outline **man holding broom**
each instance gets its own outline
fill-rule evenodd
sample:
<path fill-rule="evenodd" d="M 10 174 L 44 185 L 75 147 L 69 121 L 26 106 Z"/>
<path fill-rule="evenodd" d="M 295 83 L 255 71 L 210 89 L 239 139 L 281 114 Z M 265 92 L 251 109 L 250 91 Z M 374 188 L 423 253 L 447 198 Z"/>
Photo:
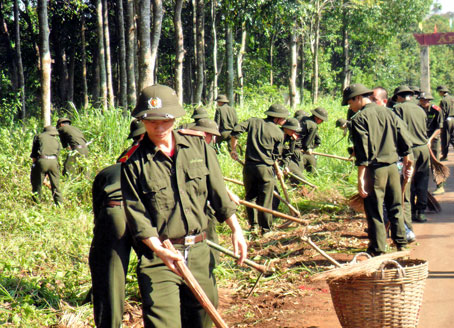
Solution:
<path fill-rule="evenodd" d="M 179 103 L 175 91 L 168 87 L 160 85 L 154 85 L 144 89 L 139 97 L 132 115 L 143 122 L 147 132 L 137 149 L 122 166 L 121 184 L 128 223 L 133 238 L 137 241 L 138 263 L 138 280 L 143 302 L 144 327 L 212 327 L 212 322 L 207 313 L 184 282 L 180 272 L 176 267 L 176 261 L 185 260 L 190 270 L 213 304 L 217 304 L 217 292 L 213 273 L 214 259 L 209 247 L 205 241 L 208 222 L 206 207 L 208 200 L 218 221 L 227 223 L 232 231 L 232 241 L 235 254 L 240 256 L 239 264 L 246 258 L 247 246 L 235 214 L 236 206 L 229 198 L 215 153 L 211 150 L 198 131 L 174 131 L 175 118 L 182 116 L 186 113 Z M 184 254 L 177 254 L 163 246 L 163 241 L 168 240 Z"/>
<path fill-rule="evenodd" d="M 355 151 L 356 161 L 358 168 L 358 192 L 364 200 L 364 206 L 368 223 L 368 229 L 369 245 L 367 251 L 372 255 L 376 256 L 384 253 L 386 249 L 386 231 L 383 214 L 383 203 L 385 203 L 391 225 L 391 236 L 399 251 L 407 244 L 402 209 L 402 196 L 399 172 L 396 163 L 401 155 L 403 158 L 405 179 L 409 179 L 411 175 L 411 162 L 408 156 L 411 151 L 411 143 L 406 135 L 403 122 L 388 109 L 373 103 L 369 98 L 374 92 L 361 84 L 352 84 L 343 91 L 343 106 L 349 105 L 350 109 L 357 114 L 351 119 L 351 133 Z"/>

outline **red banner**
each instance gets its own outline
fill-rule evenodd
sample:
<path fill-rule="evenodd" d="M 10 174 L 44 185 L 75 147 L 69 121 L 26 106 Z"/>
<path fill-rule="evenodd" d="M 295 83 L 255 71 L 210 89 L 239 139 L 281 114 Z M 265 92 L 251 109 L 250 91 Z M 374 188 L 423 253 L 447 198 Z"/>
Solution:
<path fill-rule="evenodd" d="M 454 44 L 454 32 L 449 32 L 451 33 L 442 33 L 420 34 L 413 34 L 418 43 L 423 46 L 437 45 L 448 44 Z"/>

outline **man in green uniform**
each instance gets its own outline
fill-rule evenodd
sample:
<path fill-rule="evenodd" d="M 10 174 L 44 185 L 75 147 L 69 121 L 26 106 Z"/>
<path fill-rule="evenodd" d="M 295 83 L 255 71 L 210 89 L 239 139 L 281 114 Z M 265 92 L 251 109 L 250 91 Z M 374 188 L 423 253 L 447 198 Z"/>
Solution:
<path fill-rule="evenodd" d="M 406 202 L 410 192 L 411 194 L 411 221 L 422 222 L 427 221 L 425 217 L 425 210 L 427 206 L 427 199 L 428 183 L 430 171 L 429 167 L 430 155 L 429 150 L 427 146 L 428 142 L 427 133 L 427 116 L 425 112 L 422 108 L 411 101 L 413 92 L 408 86 L 403 85 L 396 88 L 393 97 L 396 101 L 393 110 L 407 125 L 410 140 L 413 145 L 412 150 L 415 166 L 415 173 L 411 181 L 411 192 L 406 191 L 405 194 Z M 408 228 L 412 229 L 411 223 L 408 213 L 407 207 L 405 204 L 405 222 Z"/>
<path fill-rule="evenodd" d="M 228 105 L 229 101 L 225 95 L 219 95 L 216 99 L 218 105 L 215 113 L 214 120 L 219 128 L 219 133 L 220 131 L 221 136 L 217 138 L 217 143 L 220 143 L 224 141 L 229 141 L 231 132 L 235 126 L 238 122 L 236 110 L 232 107 Z"/>
<path fill-rule="evenodd" d="M 192 122 L 183 124 L 179 126 L 179 129 L 192 129 L 197 123 L 200 119 L 205 119 L 209 118 L 208 112 L 207 112 L 206 108 L 202 107 L 201 107 L 194 109 L 193 115 L 191 117 L 195 120 Z"/>
<path fill-rule="evenodd" d="M 430 101 L 434 99 L 430 92 L 421 92 L 419 98 L 419 104 L 424 110 L 427 116 L 427 135 L 429 138 L 428 142 L 435 157 L 435 158 L 439 159 L 440 155 L 440 135 L 442 130 L 443 124 L 443 117 L 442 113 L 441 108 L 437 106 L 430 103 Z M 432 193 L 435 195 L 444 193 L 444 187 L 442 183 L 437 185 L 437 189 Z"/>
<path fill-rule="evenodd" d="M 145 132 L 145 128 L 141 122 L 135 120 L 131 122 L 129 138 L 134 140 L 133 145 L 120 157 L 119 162 L 100 171 L 94 179 L 92 191 L 94 222 L 93 238 L 89 255 L 89 262 L 92 280 L 92 298 L 94 313 L 94 320 L 97 327 L 108 327 L 116 328 L 121 327 L 124 309 L 126 275 L 128 270 L 129 258 L 132 245 L 132 239 L 126 224 L 126 218 L 123 203 L 120 180 L 121 174 L 121 162 L 127 161 L 127 155 L 138 143 Z"/>
<path fill-rule="evenodd" d="M 449 94 L 450 93 L 449 89 L 445 86 L 438 86 L 436 90 L 442 98 L 440 102 L 440 107 L 442 111 L 443 115 L 443 126 L 441 134 L 441 161 L 447 160 L 447 157 L 449 149 L 449 144 L 452 144 L 454 147 L 454 97 Z"/>
<path fill-rule="evenodd" d="M 405 176 L 411 176 L 411 162 L 408 156 L 411 151 L 411 143 L 405 133 L 403 122 L 389 110 L 372 102 L 369 98 L 374 92 L 361 84 L 352 84 L 343 91 L 343 106 L 349 105 L 350 109 L 357 114 L 351 118 L 351 132 L 355 150 L 356 162 L 358 169 L 358 192 L 364 200 L 364 206 L 368 223 L 368 233 L 369 241 L 368 252 L 373 255 L 378 255 L 385 252 L 386 240 L 386 232 L 383 214 L 384 201 L 388 212 L 388 218 L 391 224 L 391 237 L 399 250 L 407 244 L 402 213 L 402 200 L 400 180 L 400 175 L 396 163 L 399 157 L 403 155 L 404 171 Z"/>
<path fill-rule="evenodd" d="M 254 202 L 258 205 L 271 209 L 273 208 L 273 191 L 275 187 L 275 177 L 273 168 L 274 162 L 280 158 L 282 154 L 284 135 L 280 128 L 285 122 L 289 114 L 288 110 L 282 104 L 272 104 L 265 113 L 268 117 L 264 119 L 254 117 L 236 125 L 231 134 L 231 155 L 234 160 L 238 159 L 237 148 L 237 139 L 241 133 L 247 132 L 247 144 L 245 158 L 245 165 L 243 169 L 243 175 L 245 190 L 245 200 Z M 263 234 L 271 231 L 273 218 L 271 214 L 248 208 L 247 211 L 251 231 L 257 231 L 260 226 Z"/>
<path fill-rule="evenodd" d="M 71 120 L 67 118 L 60 118 L 57 122 L 57 127 L 62 145 L 70 151 L 64 163 L 63 175 L 67 175 L 68 173 L 75 174 L 75 165 L 77 161 L 77 157 L 82 156 L 80 155 L 86 156 L 88 153 L 87 144 L 85 139 L 81 131 L 77 128 L 71 125 Z"/>
<path fill-rule="evenodd" d="M 247 246 L 235 214 L 236 206 L 229 198 L 214 150 L 197 134 L 182 130 L 174 131 L 175 118 L 182 116 L 186 113 L 179 103 L 175 91 L 168 87 L 160 85 L 155 85 L 146 88 L 142 91 L 132 115 L 144 123 L 147 133 L 135 151 L 122 166 L 121 185 L 128 223 L 137 246 L 139 260 L 138 269 L 138 281 L 142 297 L 144 321 L 145 327 L 211 327 L 212 323 L 208 315 L 191 292 L 176 268 L 175 261 L 185 260 L 190 270 L 214 305 L 217 303 L 217 292 L 213 273 L 214 259 L 209 247 L 205 242 L 208 219 L 206 212 L 208 200 L 218 221 L 227 223 L 232 230 L 232 240 L 234 251 L 240 258 L 240 265 L 246 256 Z M 165 248 L 161 243 L 168 238 L 185 255 L 177 254 Z"/>
<path fill-rule="evenodd" d="M 304 178 L 302 173 L 304 169 L 304 164 L 303 153 L 301 148 L 296 145 L 301 136 L 300 134 L 301 130 L 300 124 L 296 118 L 289 118 L 282 127 L 285 135 L 284 140 L 283 161 L 284 167 L 292 173 L 302 178 Z M 290 179 L 293 183 L 298 183 L 298 181 L 294 181 L 294 179 Z"/>
<path fill-rule="evenodd" d="M 316 165 L 316 157 L 312 154 L 312 150 L 320 145 L 321 140 L 318 134 L 318 125 L 322 123 L 328 119 L 328 114 L 325 108 L 318 107 L 311 111 L 312 115 L 311 117 L 303 117 L 300 121 L 301 130 L 300 134 L 301 136 L 300 141 L 297 142 L 297 146 L 303 150 L 303 156 L 304 165 L 305 169 L 309 172 L 314 172 Z"/>
<path fill-rule="evenodd" d="M 59 187 L 60 176 L 58 158 L 60 150 L 60 145 L 56 137 L 58 134 L 57 130 L 52 126 L 45 126 L 43 132 L 35 136 L 33 142 L 31 156 L 33 162 L 31 170 L 31 177 L 32 191 L 37 195 L 36 199 L 40 197 L 42 192 L 42 185 L 47 174 L 50 181 L 52 194 L 55 204 L 58 205 L 63 202 L 62 194 Z"/>

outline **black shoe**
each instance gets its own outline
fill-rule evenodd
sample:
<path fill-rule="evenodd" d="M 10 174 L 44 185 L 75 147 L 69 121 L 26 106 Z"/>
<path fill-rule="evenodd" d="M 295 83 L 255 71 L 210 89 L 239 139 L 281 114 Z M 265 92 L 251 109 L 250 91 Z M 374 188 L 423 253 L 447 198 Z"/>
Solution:
<path fill-rule="evenodd" d="M 440 161 L 447 161 L 447 156 L 444 156 L 440 158 Z"/>
<path fill-rule="evenodd" d="M 423 223 L 427 222 L 427 220 L 424 213 L 419 213 L 414 217 L 412 219 L 413 222 Z"/>

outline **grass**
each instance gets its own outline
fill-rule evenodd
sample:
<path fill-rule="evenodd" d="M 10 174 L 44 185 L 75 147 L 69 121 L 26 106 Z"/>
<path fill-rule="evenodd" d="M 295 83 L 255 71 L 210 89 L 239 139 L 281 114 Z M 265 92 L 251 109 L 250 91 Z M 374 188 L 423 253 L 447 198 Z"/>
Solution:
<path fill-rule="evenodd" d="M 2 241 L 0 248 L 0 325 L 8 327 L 37 327 L 61 325 L 72 326 L 93 326 L 92 309 L 90 304 L 82 305 L 83 300 L 91 285 L 88 264 L 88 255 L 92 236 L 93 218 L 91 207 L 91 184 L 97 172 L 116 161 L 117 157 L 131 142 L 125 138 L 128 134 L 130 118 L 124 117 L 121 111 L 115 109 L 102 112 L 94 107 L 83 111 L 74 111 L 71 116 L 74 125 L 80 128 L 91 143 L 89 147 L 90 153 L 83 163 L 85 174 L 68 178 L 64 177 L 61 183 L 65 202 L 59 207 L 54 206 L 49 189 L 45 191 L 41 203 L 35 204 L 31 198 L 31 187 L 29 178 L 31 161 L 29 157 L 33 138 L 43 128 L 36 119 L 29 119 L 25 126 L 12 123 L 0 125 L 0 144 L 2 148 L 0 155 L 0 201 L 0 234 Z M 329 201 L 353 192 L 355 178 L 351 164 L 327 158 L 318 158 L 318 170 L 306 178 L 319 187 L 316 197 L 317 201 L 301 198 L 296 191 L 290 193 L 304 213 L 335 212 L 342 210 L 342 206 Z M 346 116 L 338 100 L 323 99 L 319 105 L 328 109 L 330 120 L 320 126 L 322 145 L 320 151 L 346 156 L 348 143 L 346 137 L 334 146 L 343 133 L 335 128 L 334 122 L 337 118 Z M 233 261 L 227 260 L 215 270 L 221 286 L 226 281 L 235 281 L 238 289 L 256 280 L 256 274 L 246 269 L 236 267 Z M 263 117 L 263 112 L 278 98 L 278 94 L 251 97 L 244 108 L 238 110 L 240 121 L 252 116 Z M 229 158 L 226 148 L 218 157 L 225 176 L 242 180 L 241 166 Z M 136 259 L 133 255 L 128 275 L 127 300 L 138 300 L 135 272 Z M 240 196 L 244 194 L 242 187 L 227 183 L 228 187 Z M 294 270 L 298 273 L 310 273 L 311 269 L 303 266 Z M 224 237 L 229 231 L 221 225 L 218 232 Z M 276 272 L 276 276 L 285 279 L 285 272 Z M 298 109 L 310 110 L 314 106 L 304 105 Z M 188 110 L 189 114 L 179 122 L 188 121 L 192 110 Z M 239 212 L 240 217 L 245 218 L 245 211 L 243 207 Z M 214 108 L 209 108 L 209 112 L 214 115 Z M 66 156 L 63 150 L 60 161 Z M 54 124 L 58 118 L 56 114 L 53 118 Z M 245 137 L 239 141 L 244 144 Z M 245 219 L 241 223 L 246 226 Z"/>

